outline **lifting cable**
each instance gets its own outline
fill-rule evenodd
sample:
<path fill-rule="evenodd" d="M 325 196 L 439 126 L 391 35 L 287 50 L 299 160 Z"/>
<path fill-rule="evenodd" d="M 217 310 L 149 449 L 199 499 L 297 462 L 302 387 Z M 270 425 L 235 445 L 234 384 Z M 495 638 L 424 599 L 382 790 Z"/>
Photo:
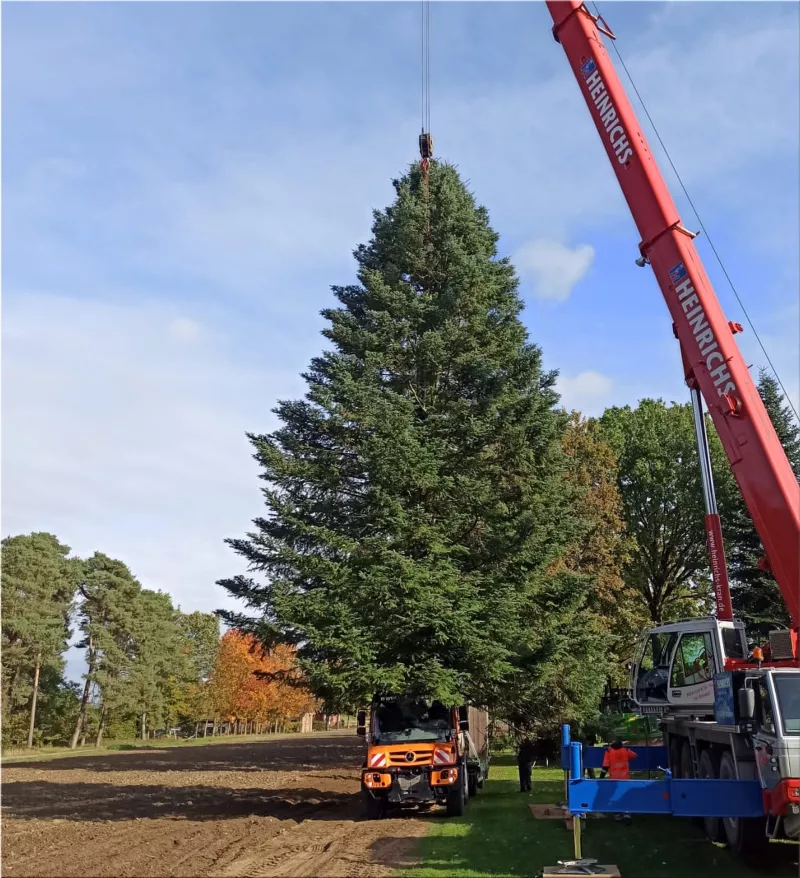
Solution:
<path fill-rule="evenodd" d="M 623 69 L 662 148 L 670 165 L 708 243 L 722 271 L 724 276 L 734 295 L 772 371 L 774 376 L 784 395 L 786 403 L 793 413 L 796 420 L 800 423 L 800 418 L 784 385 L 761 340 L 742 300 L 711 238 L 687 189 L 653 120 L 629 70 L 617 46 L 616 41 L 612 40 L 611 43 Z M 595 13 L 601 18 L 597 3 L 593 2 Z"/>
<path fill-rule="evenodd" d="M 430 233 L 429 186 L 429 176 L 430 158 L 433 154 L 433 140 L 430 131 L 430 0 L 421 0 L 421 133 L 419 137 L 419 147 L 421 159 L 420 165 L 423 177 L 423 187 L 426 209 L 426 240 Z"/>

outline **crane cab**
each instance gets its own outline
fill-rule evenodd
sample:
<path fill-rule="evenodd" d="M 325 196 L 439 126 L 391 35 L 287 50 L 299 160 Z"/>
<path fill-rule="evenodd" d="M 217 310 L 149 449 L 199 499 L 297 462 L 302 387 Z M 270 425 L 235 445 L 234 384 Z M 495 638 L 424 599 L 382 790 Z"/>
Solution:
<path fill-rule="evenodd" d="M 748 654 L 744 624 L 736 621 L 721 621 L 713 617 L 709 617 L 659 626 L 648 630 L 640 646 L 637 660 L 633 666 L 631 685 L 634 703 L 646 713 L 658 713 L 679 711 L 713 715 L 715 702 L 714 675 L 724 670 L 726 659 L 745 660 Z"/>

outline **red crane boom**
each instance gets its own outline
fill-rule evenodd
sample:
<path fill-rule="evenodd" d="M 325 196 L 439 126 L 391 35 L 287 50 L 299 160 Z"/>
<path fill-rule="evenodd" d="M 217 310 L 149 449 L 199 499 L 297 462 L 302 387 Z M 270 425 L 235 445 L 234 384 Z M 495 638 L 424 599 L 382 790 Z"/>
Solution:
<path fill-rule="evenodd" d="M 704 398 L 792 620 L 794 656 L 798 657 L 798 627 L 800 623 L 800 487 L 733 335 L 741 330 L 739 324 L 727 321 L 693 242 L 695 235 L 682 225 L 677 209 L 645 139 L 639 123 L 599 34 L 613 35 L 600 17 L 592 15 L 580 0 L 546 0 L 554 23 L 553 34 L 564 50 L 596 126 L 641 237 L 639 265 L 651 265 L 671 315 L 684 360 L 688 384 L 697 387 Z"/>

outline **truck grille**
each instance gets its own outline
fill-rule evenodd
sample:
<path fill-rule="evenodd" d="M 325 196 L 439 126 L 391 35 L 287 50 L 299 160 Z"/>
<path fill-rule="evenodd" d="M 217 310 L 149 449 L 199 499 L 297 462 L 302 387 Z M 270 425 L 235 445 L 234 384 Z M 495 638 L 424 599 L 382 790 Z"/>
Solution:
<path fill-rule="evenodd" d="M 770 647 L 773 659 L 778 660 L 791 660 L 793 657 L 791 632 L 787 630 L 776 630 L 769 633 Z"/>
<path fill-rule="evenodd" d="M 413 753 L 414 760 L 407 760 L 405 752 L 398 753 L 394 752 L 389 754 L 389 760 L 391 765 L 410 765 L 422 763 L 430 763 L 432 754 L 429 752 L 422 752 L 408 751 Z"/>

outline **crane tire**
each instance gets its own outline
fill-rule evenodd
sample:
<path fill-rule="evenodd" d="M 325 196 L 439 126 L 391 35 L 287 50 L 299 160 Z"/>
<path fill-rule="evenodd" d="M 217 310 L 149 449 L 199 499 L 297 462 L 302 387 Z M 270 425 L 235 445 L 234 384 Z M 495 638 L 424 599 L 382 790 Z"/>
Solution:
<path fill-rule="evenodd" d="M 762 861 L 769 841 L 766 835 L 765 818 L 723 818 L 722 822 L 724 833 L 724 840 L 735 854 L 745 860 L 749 859 Z M 738 779 L 735 762 L 731 752 L 727 749 L 722 755 L 720 761 L 719 778 L 724 779 Z"/>
<path fill-rule="evenodd" d="M 713 779 L 719 777 L 719 760 L 715 752 L 712 749 L 708 748 L 702 751 L 700 755 L 698 770 L 698 777 L 702 779 Z M 719 817 L 713 817 L 707 816 L 703 818 L 703 824 L 707 838 L 713 842 L 721 841 L 723 836 L 722 821 Z"/>
<path fill-rule="evenodd" d="M 682 753 L 682 746 L 681 739 L 676 736 L 671 736 L 669 747 L 669 766 L 672 772 L 673 777 L 682 779 L 685 775 L 683 774 L 681 757 Z"/>
<path fill-rule="evenodd" d="M 683 741 L 680 754 L 681 778 L 688 779 L 693 779 L 695 774 L 691 751 L 691 745 L 689 739 Z M 704 829 L 704 823 L 703 818 L 697 817 L 690 818 L 691 824 L 700 829 Z"/>

